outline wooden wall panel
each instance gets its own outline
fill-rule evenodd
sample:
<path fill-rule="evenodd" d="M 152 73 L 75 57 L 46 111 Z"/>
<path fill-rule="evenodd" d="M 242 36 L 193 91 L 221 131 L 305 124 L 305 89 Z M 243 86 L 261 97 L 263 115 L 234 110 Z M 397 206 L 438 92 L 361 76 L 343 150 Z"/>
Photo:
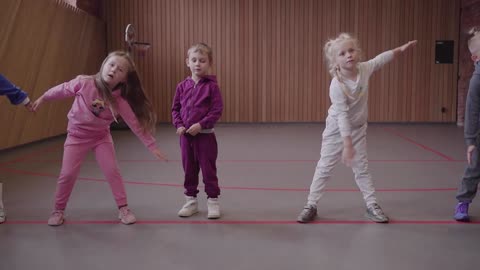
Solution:
<path fill-rule="evenodd" d="M 105 24 L 96 18 L 61 1 L 49 0 L 2 0 L 2 7 L 0 13 L 0 72 L 28 93 L 31 99 L 35 100 L 51 87 L 71 79 L 80 74 L 93 74 L 97 72 L 106 54 Z M 0 100 L 0 120 L 5 130 L 0 133 L 0 149 L 3 149 L 66 133 L 67 114 L 72 102 L 68 100 L 46 103 L 37 114 L 28 113 L 22 106 L 12 106 L 4 96 Z"/>
<path fill-rule="evenodd" d="M 124 49 L 123 30 L 128 23 L 133 23 L 139 31 L 139 40 L 154 44 L 144 57 L 135 56 L 147 92 L 151 96 L 161 122 L 170 122 L 170 108 L 176 84 L 189 75 L 184 61 L 189 45 L 200 41 L 208 43 L 214 49 L 214 64 L 213 71 L 218 77 L 225 104 L 222 122 L 303 122 L 324 121 L 329 104 L 328 89 L 331 78 L 326 69 L 322 49 L 325 41 L 341 32 L 350 32 L 358 35 L 364 54 L 364 59 L 369 59 L 384 51 L 398 46 L 412 39 L 419 39 L 418 47 L 387 66 L 372 78 L 370 89 L 370 122 L 455 122 L 457 62 L 450 64 L 434 64 L 435 40 L 448 39 L 458 42 L 460 0 L 341 0 L 337 1 L 317 0 L 105 0 L 105 17 L 107 24 L 107 50 Z"/>

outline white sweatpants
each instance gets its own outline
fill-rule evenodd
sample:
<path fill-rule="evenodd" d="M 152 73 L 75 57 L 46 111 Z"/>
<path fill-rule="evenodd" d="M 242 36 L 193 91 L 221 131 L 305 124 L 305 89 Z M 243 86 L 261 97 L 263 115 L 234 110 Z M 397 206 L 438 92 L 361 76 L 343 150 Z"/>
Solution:
<path fill-rule="evenodd" d="M 316 205 L 323 194 L 326 183 L 330 178 L 332 170 L 341 159 L 343 148 L 343 139 L 336 123 L 333 119 L 327 118 L 326 125 L 323 135 L 320 160 L 318 161 L 311 185 L 307 203 L 311 205 Z M 352 168 L 355 178 L 356 183 L 362 193 L 367 206 L 376 203 L 375 191 L 370 174 L 368 170 L 368 166 L 366 138 L 367 122 L 364 125 L 356 128 L 352 128 L 352 142 L 356 153 L 353 159 Z"/>

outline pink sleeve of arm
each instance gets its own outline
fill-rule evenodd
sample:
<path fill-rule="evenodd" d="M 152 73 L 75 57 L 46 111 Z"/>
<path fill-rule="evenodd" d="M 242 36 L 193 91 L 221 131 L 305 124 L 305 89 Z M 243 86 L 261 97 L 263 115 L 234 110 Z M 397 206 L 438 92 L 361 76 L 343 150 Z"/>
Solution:
<path fill-rule="evenodd" d="M 143 131 L 138 120 L 135 115 L 127 101 L 121 97 L 117 98 L 118 111 L 121 116 L 135 135 L 139 138 L 146 147 L 151 151 L 157 149 L 156 141 L 154 137 L 149 133 Z"/>
<path fill-rule="evenodd" d="M 48 101 L 49 100 L 54 100 L 66 98 L 75 96 L 76 92 L 78 92 L 82 87 L 84 82 L 85 81 L 78 78 L 80 77 L 78 77 L 70 81 L 60 84 L 46 91 L 43 95 L 44 99 Z"/>

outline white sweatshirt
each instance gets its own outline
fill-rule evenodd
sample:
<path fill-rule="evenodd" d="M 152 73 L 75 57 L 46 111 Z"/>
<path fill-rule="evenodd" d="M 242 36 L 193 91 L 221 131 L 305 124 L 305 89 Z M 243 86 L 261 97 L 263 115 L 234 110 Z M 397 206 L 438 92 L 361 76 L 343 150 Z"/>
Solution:
<path fill-rule="evenodd" d="M 351 136 L 352 128 L 358 127 L 363 125 L 367 122 L 368 114 L 368 85 L 369 79 L 372 73 L 393 59 L 393 51 L 389 50 L 378 55 L 374 58 L 366 62 L 359 63 L 357 67 L 359 71 L 356 82 L 345 78 L 344 84 L 340 83 L 336 77 L 332 79 L 329 92 L 330 98 L 332 104 L 328 111 L 328 116 L 334 119 L 338 126 L 342 137 Z"/>

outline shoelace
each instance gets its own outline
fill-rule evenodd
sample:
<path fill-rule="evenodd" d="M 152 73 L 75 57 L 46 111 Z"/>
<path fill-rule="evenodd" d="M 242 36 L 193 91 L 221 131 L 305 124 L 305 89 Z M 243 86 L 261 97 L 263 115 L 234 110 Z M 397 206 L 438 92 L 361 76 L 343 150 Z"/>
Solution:
<path fill-rule="evenodd" d="M 187 200 L 187 204 L 186 202 L 185 207 L 188 207 L 193 206 L 198 203 L 196 202 L 198 201 L 192 200 L 188 201 Z"/>
<path fill-rule="evenodd" d="M 120 212 L 123 217 L 125 217 L 129 214 L 130 210 L 129 208 L 125 207 L 124 207 L 120 209 Z"/>
<path fill-rule="evenodd" d="M 376 204 L 372 206 L 372 210 L 373 210 L 372 212 L 376 215 L 382 215 L 382 216 L 384 215 L 382 209 Z"/>
<path fill-rule="evenodd" d="M 314 211 L 315 213 L 315 208 L 311 206 L 306 206 L 303 211 L 304 213 L 304 215 L 313 213 Z"/>
<path fill-rule="evenodd" d="M 59 210 L 55 210 L 54 212 L 53 210 L 52 216 L 58 218 L 59 218 L 63 216 L 63 211 Z"/>
<path fill-rule="evenodd" d="M 460 203 L 458 207 L 458 211 L 462 213 L 466 213 L 468 208 L 468 204 L 466 203 Z"/>

